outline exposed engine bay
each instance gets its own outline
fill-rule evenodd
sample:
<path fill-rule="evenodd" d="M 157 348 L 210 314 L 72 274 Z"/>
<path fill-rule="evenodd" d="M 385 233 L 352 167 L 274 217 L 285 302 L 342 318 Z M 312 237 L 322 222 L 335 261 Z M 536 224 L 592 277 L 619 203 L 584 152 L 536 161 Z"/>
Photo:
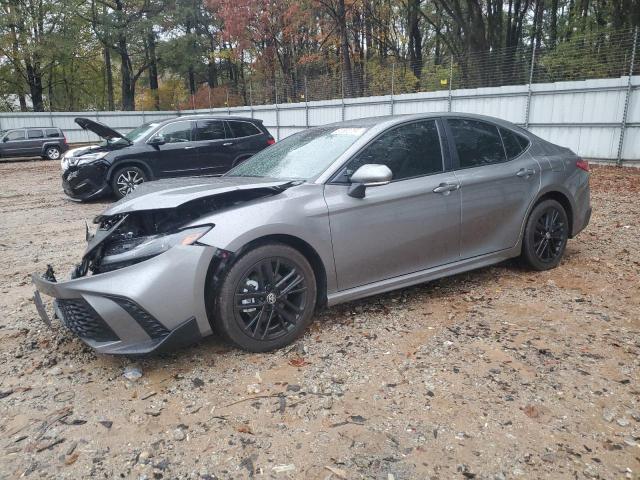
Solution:
<path fill-rule="evenodd" d="M 290 185 L 276 187 L 269 187 L 232 191 L 193 200 L 172 208 L 165 208 L 154 210 L 143 210 L 106 216 L 97 216 L 93 222 L 99 226 L 95 234 L 90 234 L 88 226 L 86 235 L 88 244 L 81 262 L 72 273 L 72 278 L 76 278 L 108 272 L 141 262 L 157 255 L 178 244 L 188 245 L 196 243 L 199 238 L 213 228 L 212 224 L 188 228 L 184 227 L 208 214 L 267 196 L 278 194 Z"/>

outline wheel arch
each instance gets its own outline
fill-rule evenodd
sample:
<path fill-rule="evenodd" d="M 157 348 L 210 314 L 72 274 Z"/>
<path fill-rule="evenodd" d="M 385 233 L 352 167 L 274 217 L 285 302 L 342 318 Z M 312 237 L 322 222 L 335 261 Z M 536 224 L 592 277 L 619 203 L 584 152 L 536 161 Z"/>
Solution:
<path fill-rule="evenodd" d="M 562 205 L 565 210 L 567 214 L 569 225 L 569 238 L 573 238 L 574 222 L 574 208 L 568 196 L 564 193 L 558 190 L 551 190 L 541 194 L 532 205 L 531 212 L 539 204 L 544 201 L 551 199 L 556 201 Z"/>
<path fill-rule="evenodd" d="M 247 251 L 258 246 L 270 243 L 279 243 L 287 245 L 299 251 L 309 262 L 314 272 L 317 288 L 316 309 L 324 308 L 327 304 L 327 273 L 326 268 L 320 256 L 313 246 L 301 238 L 287 234 L 271 234 L 254 239 L 245 245 L 235 254 L 237 258 Z"/>
<path fill-rule="evenodd" d="M 140 168 L 144 171 L 147 176 L 148 180 L 152 180 L 153 176 L 150 168 L 143 162 L 139 160 L 135 159 L 123 159 L 113 163 L 108 169 L 106 179 L 109 184 L 112 182 L 115 172 L 122 168 L 130 166 L 134 166 Z"/>
<path fill-rule="evenodd" d="M 62 155 L 63 150 L 59 142 L 57 141 L 51 141 L 49 142 L 45 142 L 42 144 L 41 151 L 41 156 L 42 156 L 46 155 L 46 150 L 51 147 L 57 147 L 59 151 Z"/>

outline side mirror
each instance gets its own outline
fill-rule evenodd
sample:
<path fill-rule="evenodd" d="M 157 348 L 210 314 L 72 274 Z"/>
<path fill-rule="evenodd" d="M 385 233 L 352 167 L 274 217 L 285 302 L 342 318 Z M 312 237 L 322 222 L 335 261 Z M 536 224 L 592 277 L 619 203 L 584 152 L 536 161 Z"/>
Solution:
<path fill-rule="evenodd" d="M 9 141 L 8 137 L 4 137 L 2 140 L 3 143 L 5 143 Z"/>
<path fill-rule="evenodd" d="M 163 135 L 161 134 L 157 134 L 150 138 L 147 143 L 150 145 L 154 146 L 158 146 L 162 145 L 166 143 L 166 141 Z"/>
<path fill-rule="evenodd" d="M 385 185 L 391 182 L 393 174 L 391 170 L 386 165 L 376 164 L 364 164 L 350 176 L 351 184 L 347 194 L 355 198 L 364 198 L 366 188 L 371 187 Z"/>

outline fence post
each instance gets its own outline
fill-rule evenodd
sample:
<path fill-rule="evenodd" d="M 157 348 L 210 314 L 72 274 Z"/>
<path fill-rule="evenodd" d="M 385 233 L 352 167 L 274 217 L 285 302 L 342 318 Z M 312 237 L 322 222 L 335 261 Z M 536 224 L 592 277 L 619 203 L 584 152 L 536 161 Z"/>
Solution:
<path fill-rule="evenodd" d="M 527 99 L 525 113 L 525 129 L 529 129 L 529 124 L 530 110 L 532 94 L 532 86 L 535 63 L 536 50 L 534 45 L 532 49 L 532 54 L 530 68 L 528 85 L 527 94 Z"/>
<path fill-rule="evenodd" d="M 390 107 L 390 114 L 393 115 L 394 113 L 394 97 L 395 77 L 395 61 L 392 65 L 392 71 L 391 86 Z"/>
<path fill-rule="evenodd" d="M 341 121 L 345 121 L 345 108 L 344 89 L 344 75 L 341 75 Z"/>
<path fill-rule="evenodd" d="M 211 87 L 212 86 L 208 85 L 208 97 L 209 109 L 210 113 L 212 112 L 211 95 Z"/>
<path fill-rule="evenodd" d="M 306 128 L 309 128 L 309 115 L 308 96 L 307 81 L 307 77 L 305 74 L 304 79 L 304 88 L 305 108 L 305 124 Z"/>
<path fill-rule="evenodd" d="M 250 110 L 251 118 L 253 119 L 254 117 L 254 113 L 252 95 L 252 82 L 250 79 L 249 86 L 249 96 Z"/>
<path fill-rule="evenodd" d="M 449 75 L 448 102 L 448 112 L 452 112 L 452 89 L 453 67 L 453 54 L 451 54 L 450 57 L 450 70 Z"/>
<path fill-rule="evenodd" d="M 278 99 L 277 81 L 274 77 L 275 100 L 276 125 L 276 140 L 280 142 L 280 120 L 279 116 Z"/>
<path fill-rule="evenodd" d="M 625 97 L 625 101 L 621 123 L 620 127 L 621 129 L 620 133 L 616 163 L 617 166 L 622 166 L 622 158 L 626 126 L 629 106 L 632 89 L 632 78 L 634 70 L 638 36 L 638 27 L 636 26 L 634 30 L 633 44 L 630 62 L 629 73 Z"/>

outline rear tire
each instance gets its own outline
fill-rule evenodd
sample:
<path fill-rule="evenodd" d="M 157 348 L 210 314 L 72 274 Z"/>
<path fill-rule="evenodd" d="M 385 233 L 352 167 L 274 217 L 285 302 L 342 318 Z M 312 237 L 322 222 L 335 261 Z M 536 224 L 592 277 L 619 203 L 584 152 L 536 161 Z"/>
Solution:
<path fill-rule="evenodd" d="M 538 271 L 548 270 L 556 267 L 560 262 L 564 253 L 568 239 L 569 229 L 568 216 L 563 206 L 555 200 L 549 199 L 541 202 L 535 206 L 528 218 L 524 234 L 521 258 L 528 267 Z"/>
<path fill-rule="evenodd" d="M 252 352 L 265 352 L 283 347 L 291 343 L 303 333 L 312 321 L 315 308 L 317 290 L 315 277 L 312 267 L 304 256 L 294 248 L 280 243 L 269 243 L 255 248 L 240 257 L 230 269 L 223 281 L 219 292 L 214 315 L 214 329 L 226 339 L 240 348 Z"/>
<path fill-rule="evenodd" d="M 133 191 L 141 184 L 148 180 L 145 173 L 141 168 L 134 166 L 127 166 L 117 170 L 112 177 L 111 186 L 114 194 L 117 199 L 120 199 Z"/>
<path fill-rule="evenodd" d="M 58 160 L 60 157 L 61 151 L 59 147 L 55 146 L 51 146 L 46 148 L 45 153 L 45 158 L 49 159 L 50 160 Z"/>

